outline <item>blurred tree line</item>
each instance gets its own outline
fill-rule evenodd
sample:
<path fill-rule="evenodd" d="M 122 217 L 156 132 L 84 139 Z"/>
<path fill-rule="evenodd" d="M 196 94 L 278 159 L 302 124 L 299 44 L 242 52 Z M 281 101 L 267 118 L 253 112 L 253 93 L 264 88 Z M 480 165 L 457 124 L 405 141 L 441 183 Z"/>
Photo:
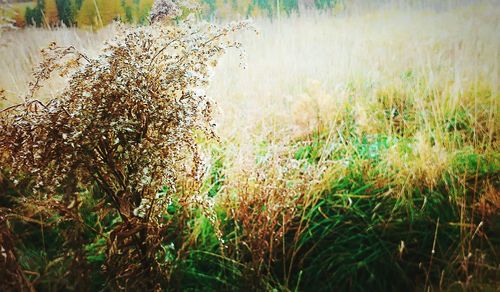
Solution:
<path fill-rule="evenodd" d="M 154 0 L 36 0 L 33 6 L 26 7 L 24 14 L 24 24 L 40 27 L 45 26 L 51 27 L 60 25 L 71 26 L 89 26 L 93 27 L 106 25 L 114 20 L 120 20 L 127 23 L 134 23 L 143 24 L 147 22 L 149 12 Z M 223 19 L 255 17 L 262 16 L 272 18 L 294 14 L 299 14 L 302 10 L 315 9 L 326 11 L 338 6 L 344 0 L 199 0 L 200 8 L 199 16 L 208 19 L 223 18 Z"/>
<path fill-rule="evenodd" d="M 44 26 L 57 26 L 61 25 L 72 26 L 102 26 L 109 23 L 114 20 L 119 20 L 129 23 L 145 23 L 154 0 L 37 0 L 33 7 L 27 7 L 24 14 L 25 24 L 39 27 Z"/>
<path fill-rule="evenodd" d="M 204 5 L 204 16 L 211 18 L 217 17 L 222 18 L 231 18 L 236 15 L 244 17 L 266 16 L 270 18 L 277 17 L 284 14 L 289 16 L 294 13 L 300 13 L 300 11 L 309 9 L 330 10 L 340 4 L 344 0 L 203 0 L 201 1 Z"/>

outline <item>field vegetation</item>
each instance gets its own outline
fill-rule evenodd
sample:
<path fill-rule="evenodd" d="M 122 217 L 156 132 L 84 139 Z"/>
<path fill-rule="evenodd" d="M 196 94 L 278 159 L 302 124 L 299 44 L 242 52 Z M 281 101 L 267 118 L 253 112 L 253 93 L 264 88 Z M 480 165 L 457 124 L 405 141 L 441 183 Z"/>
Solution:
<path fill-rule="evenodd" d="M 255 33 L 246 22 L 229 24 L 214 16 L 209 26 L 200 19 L 176 19 L 162 25 L 132 27 L 112 24 L 94 32 L 74 27 L 28 28 L 3 33 L 0 49 L 0 88 L 4 90 L 0 128 L 0 288 L 48 290 L 162 290 L 405 291 L 497 291 L 500 283 L 500 37 L 500 5 L 495 1 L 408 1 L 382 2 L 343 1 L 342 6 L 285 13 L 256 14 L 252 24 L 259 33 Z M 155 51 L 141 51 L 148 44 L 152 48 L 168 47 L 157 61 Z M 49 74 L 42 68 L 63 69 L 63 75 Z M 186 107 L 177 107 L 178 94 L 188 100 Z M 183 55 L 180 67 L 169 60 Z M 167 41 L 178 39 L 181 49 Z M 174 123 L 169 115 L 187 123 Z M 122 79 L 135 81 L 121 85 Z"/>

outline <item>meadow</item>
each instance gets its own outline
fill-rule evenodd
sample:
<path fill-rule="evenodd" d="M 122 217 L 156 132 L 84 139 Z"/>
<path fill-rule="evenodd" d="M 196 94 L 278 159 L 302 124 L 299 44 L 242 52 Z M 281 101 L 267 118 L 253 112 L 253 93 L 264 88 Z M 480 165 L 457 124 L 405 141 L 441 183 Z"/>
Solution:
<path fill-rule="evenodd" d="M 203 173 L 199 185 L 187 177 L 179 177 L 163 214 L 166 233 L 156 247 L 162 254 L 156 260 L 165 273 L 152 279 L 147 273 L 132 274 L 129 269 L 114 275 L 110 262 L 119 220 L 117 213 L 98 213 L 104 202 L 99 188 L 78 189 L 74 217 L 30 205 L 32 178 L 11 176 L 8 165 L 2 163 L 0 182 L 0 244 L 12 241 L 19 274 L 19 284 L 3 283 L 5 287 L 22 287 L 44 291 L 72 289 L 93 291 L 142 288 L 172 290 L 372 291 L 400 291 L 404 289 L 419 291 L 497 291 L 500 281 L 500 106 L 500 6 L 495 0 L 431 5 L 429 1 L 373 6 L 358 1 L 335 15 L 313 11 L 276 18 L 257 17 L 252 21 L 258 32 L 243 31 L 233 34 L 244 50 L 228 50 L 213 70 L 207 95 L 215 100 L 214 123 L 218 139 L 196 136 Z M 4 108 L 22 102 L 30 88 L 33 69 L 42 60 L 40 50 L 53 41 L 62 46 L 72 45 L 92 58 L 99 55 L 104 43 L 121 28 L 111 25 L 95 32 L 76 28 L 30 28 L 4 33 L 0 54 L 0 88 L 5 89 L 5 99 L 0 104 Z M 58 97 L 68 80 L 54 75 L 37 94 L 41 100 Z M 77 241 L 71 235 L 79 222 L 85 222 Z M 191 202 L 194 193 L 202 202 Z"/>

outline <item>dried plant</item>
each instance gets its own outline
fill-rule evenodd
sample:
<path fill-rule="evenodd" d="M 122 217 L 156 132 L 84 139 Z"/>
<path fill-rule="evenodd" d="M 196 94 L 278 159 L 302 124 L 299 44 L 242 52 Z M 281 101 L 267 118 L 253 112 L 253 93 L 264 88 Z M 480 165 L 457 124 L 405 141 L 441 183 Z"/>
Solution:
<path fill-rule="evenodd" d="M 213 102 L 203 93 L 209 81 L 210 71 L 216 60 L 226 49 L 235 45 L 226 38 L 229 33 L 245 27 L 246 23 L 231 24 L 222 28 L 198 25 L 188 20 L 180 26 L 168 26 L 156 23 L 149 27 L 135 28 L 122 28 L 117 37 L 107 43 L 101 55 L 93 60 L 73 47 L 59 47 L 54 43 L 42 51 L 43 61 L 35 71 L 35 81 L 30 84 L 30 92 L 23 103 L 3 110 L 0 115 L 0 153 L 4 154 L 1 161 L 2 168 L 10 169 L 12 175 L 29 174 L 36 183 L 34 192 L 67 220 L 76 221 L 73 212 L 68 212 L 66 205 L 78 200 L 79 192 L 95 185 L 105 194 L 106 206 L 119 214 L 121 221 L 114 229 L 108 241 L 107 269 L 113 277 L 109 280 L 122 288 L 144 286 L 150 288 L 169 272 L 160 268 L 157 258 L 162 258 L 160 247 L 168 222 L 160 220 L 171 201 L 170 197 L 176 190 L 176 179 L 181 175 L 199 178 L 198 170 L 201 163 L 194 138 L 199 132 L 214 138 L 211 121 Z M 56 98 L 45 102 L 35 99 L 38 90 L 55 71 L 69 78 L 68 85 Z M 169 192 L 159 192 L 165 185 Z"/>
<path fill-rule="evenodd" d="M 181 11 L 177 4 L 172 0 L 159 0 L 154 2 L 152 9 L 150 13 L 150 22 L 152 23 L 163 20 L 168 19 L 172 19 L 178 16 L 181 12 Z"/>
<path fill-rule="evenodd" d="M 315 183 L 320 175 L 320 173 L 298 160 L 294 159 L 289 150 L 285 148 L 273 153 L 253 169 L 249 169 L 228 180 L 224 193 L 228 194 L 221 203 L 226 211 L 226 215 L 230 222 L 234 223 L 236 237 L 228 239 L 228 246 L 227 254 L 238 262 L 246 265 L 248 285 L 252 287 L 259 287 L 262 279 L 273 273 L 268 268 L 283 263 L 287 255 L 283 247 L 287 235 L 298 233 L 297 226 L 302 211 L 297 206 L 305 206 L 308 196 L 308 191 Z M 238 196 L 234 199 L 231 194 L 238 192 Z"/>

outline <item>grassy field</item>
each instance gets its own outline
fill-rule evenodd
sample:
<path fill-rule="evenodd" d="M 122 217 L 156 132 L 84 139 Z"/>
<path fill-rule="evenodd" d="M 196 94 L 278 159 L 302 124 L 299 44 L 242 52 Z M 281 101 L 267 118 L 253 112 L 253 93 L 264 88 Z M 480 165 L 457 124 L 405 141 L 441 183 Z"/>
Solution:
<path fill-rule="evenodd" d="M 181 205 L 190 188 L 182 182 L 168 213 L 177 216 L 172 228 L 182 229 L 163 247 L 172 251 L 165 261 L 170 277 L 167 286 L 173 289 L 323 291 L 351 290 L 368 291 L 416 290 L 497 291 L 500 278 L 500 117 L 500 6 L 491 1 L 446 9 L 386 7 L 379 9 L 354 9 L 334 17 L 312 13 L 275 20 L 257 19 L 253 22 L 260 34 L 245 32 L 235 35 L 245 48 L 244 65 L 237 51 L 229 51 L 216 67 L 208 93 L 217 103 L 216 124 L 220 142 L 201 140 L 206 175 L 200 192 L 213 204 L 216 224 L 204 212 Z M 70 28 L 47 30 L 31 28 L 4 34 L 5 45 L 0 48 L 0 86 L 8 93 L 3 108 L 18 102 L 27 91 L 32 69 L 40 60 L 39 50 L 53 40 L 66 45 L 73 44 L 94 57 L 105 40 L 112 36 L 115 29 L 108 27 L 95 33 Z M 68 287 L 64 256 L 57 252 L 63 244 L 60 235 L 68 226 L 46 224 L 43 249 L 39 244 L 39 225 L 19 224 L 19 261 L 40 290 Z M 90 290 L 106 287 L 105 277 L 98 272 L 104 261 L 106 235 L 89 235 L 84 249 L 92 271 Z M 39 93 L 43 100 L 58 94 L 65 79 L 55 78 Z M 81 215 L 91 217 L 92 199 L 88 199 L 82 208 Z M 87 223 L 104 228 L 93 218 Z"/>

